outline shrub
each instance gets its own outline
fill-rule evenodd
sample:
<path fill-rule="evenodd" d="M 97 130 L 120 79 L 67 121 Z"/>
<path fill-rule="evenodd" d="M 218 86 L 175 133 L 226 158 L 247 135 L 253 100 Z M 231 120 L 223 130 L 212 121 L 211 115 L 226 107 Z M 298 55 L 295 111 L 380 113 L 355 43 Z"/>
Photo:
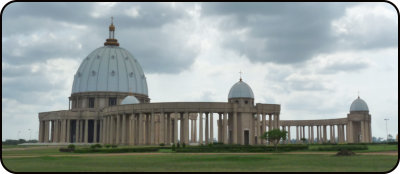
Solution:
<path fill-rule="evenodd" d="M 178 141 L 177 146 L 178 150 L 180 147 L 180 143 Z"/>
<path fill-rule="evenodd" d="M 110 148 L 112 146 L 110 144 L 106 144 L 105 146 L 106 148 Z"/>
<path fill-rule="evenodd" d="M 106 153 L 120 153 L 137 152 L 156 152 L 160 149 L 157 147 L 142 147 L 138 148 L 120 148 L 102 149 L 96 149 L 88 148 L 78 149 L 73 152 L 77 153 L 91 153 L 95 152 Z"/>
<path fill-rule="evenodd" d="M 158 144 L 161 146 L 165 146 L 165 144 L 163 143 Z"/>
<path fill-rule="evenodd" d="M 70 149 L 74 150 L 75 149 L 75 145 L 73 144 L 71 144 L 66 147 L 69 149 Z"/>
<path fill-rule="evenodd" d="M 94 149 L 97 148 L 101 148 L 103 147 L 99 144 L 93 144 L 95 145 L 91 145 L 90 148 Z"/>
<path fill-rule="evenodd" d="M 275 147 L 271 146 L 260 146 L 240 145 L 219 145 L 217 146 L 191 146 L 184 149 L 177 149 L 176 152 L 269 152 L 276 151 Z M 306 150 L 308 149 L 308 145 L 283 145 L 278 147 L 278 151 L 289 151 L 302 150 Z"/>
<path fill-rule="evenodd" d="M 62 152 L 73 152 L 74 150 L 75 149 L 65 148 L 60 148 L 59 151 Z"/>
<path fill-rule="evenodd" d="M 119 147 L 115 144 L 112 144 L 111 146 L 112 148 L 116 148 Z"/>
<path fill-rule="evenodd" d="M 355 153 L 349 150 L 343 150 L 339 151 L 336 155 L 337 156 L 351 156 L 355 155 Z"/>
<path fill-rule="evenodd" d="M 321 146 L 317 148 L 317 151 L 333 151 L 350 150 L 368 150 L 368 149 L 367 145 L 347 145 L 343 144 L 345 145 L 331 145 Z"/>
<path fill-rule="evenodd" d="M 182 144 L 182 148 L 186 148 L 184 147 L 186 146 L 184 142 Z"/>
<path fill-rule="evenodd" d="M 173 151 L 177 150 L 175 148 L 175 144 L 173 144 L 172 147 L 172 151 Z"/>

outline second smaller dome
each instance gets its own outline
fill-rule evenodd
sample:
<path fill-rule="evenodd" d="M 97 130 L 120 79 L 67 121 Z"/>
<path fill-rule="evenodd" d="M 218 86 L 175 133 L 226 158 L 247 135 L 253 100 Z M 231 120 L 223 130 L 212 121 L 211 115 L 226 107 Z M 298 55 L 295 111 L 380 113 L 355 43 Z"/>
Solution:
<path fill-rule="evenodd" d="M 136 97 L 132 96 L 128 96 L 126 97 L 121 101 L 121 105 L 128 104 L 136 104 L 140 103 L 138 99 Z"/>
<path fill-rule="evenodd" d="M 369 111 L 367 103 L 359 97 L 355 100 L 354 100 L 350 107 L 350 112 L 355 111 Z"/>

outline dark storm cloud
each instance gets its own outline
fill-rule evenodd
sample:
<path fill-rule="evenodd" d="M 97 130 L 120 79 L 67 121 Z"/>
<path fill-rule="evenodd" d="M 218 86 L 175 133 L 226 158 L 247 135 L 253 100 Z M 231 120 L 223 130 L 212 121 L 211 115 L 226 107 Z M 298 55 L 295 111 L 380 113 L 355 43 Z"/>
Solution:
<path fill-rule="evenodd" d="M 235 30 L 248 29 L 249 33 L 246 35 L 246 39 L 242 39 L 236 35 L 233 35 L 224 42 L 225 46 L 247 56 L 251 61 L 260 62 L 271 62 L 283 64 L 289 64 L 303 62 L 312 58 L 316 55 L 322 53 L 329 53 L 338 50 L 367 49 L 397 46 L 397 40 L 392 36 L 397 36 L 397 28 L 394 21 L 386 20 L 373 20 L 370 27 L 366 29 L 368 32 L 360 35 L 356 31 L 347 35 L 335 35 L 332 25 L 332 21 L 336 20 L 345 15 L 345 9 L 360 4 L 356 3 L 266 3 L 207 3 L 203 4 L 204 14 L 216 17 L 219 16 L 226 16 L 230 21 L 221 22 L 220 26 L 222 30 L 228 33 Z M 377 31 L 383 30 L 388 32 L 376 32 L 372 31 L 374 35 L 370 36 L 370 28 L 378 28 Z M 377 23 L 379 27 L 371 27 Z"/>

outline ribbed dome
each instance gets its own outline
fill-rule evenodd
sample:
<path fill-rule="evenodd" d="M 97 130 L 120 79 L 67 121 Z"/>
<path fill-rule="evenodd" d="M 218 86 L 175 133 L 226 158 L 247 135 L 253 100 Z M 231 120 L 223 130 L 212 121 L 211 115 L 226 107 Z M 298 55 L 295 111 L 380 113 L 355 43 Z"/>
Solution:
<path fill-rule="evenodd" d="M 126 50 L 118 46 L 108 45 L 96 49 L 84 59 L 74 77 L 72 93 L 101 91 L 110 92 L 131 92 L 148 96 L 148 91 L 146 78 L 138 61 Z"/>
<path fill-rule="evenodd" d="M 137 99 L 136 97 L 132 96 L 128 96 L 126 97 L 121 101 L 121 105 L 128 104 L 136 104 L 140 103 Z"/>
<path fill-rule="evenodd" d="M 359 97 L 357 99 L 352 102 L 354 103 L 352 103 L 350 108 L 350 112 L 353 111 L 369 111 L 368 107 L 366 102 Z"/>
<path fill-rule="evenodd" d="M 252 90 L 249 85 L 244 82 L 241 79 L 240 81 L 234 84 L 231 88 L 229 92 L 228 99 L 235 98 L 253 98 L 254 100 L 254 95 Z"/>

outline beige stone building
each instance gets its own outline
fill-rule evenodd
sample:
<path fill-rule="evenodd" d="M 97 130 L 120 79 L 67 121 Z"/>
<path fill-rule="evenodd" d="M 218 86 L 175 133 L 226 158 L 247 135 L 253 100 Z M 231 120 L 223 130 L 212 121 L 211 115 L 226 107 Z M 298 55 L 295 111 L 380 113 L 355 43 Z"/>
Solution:
<path fill-rule="evenodd" d="M 311 139 L 310 143 L 320 143 L 329 141 L 339 143 L 346 143 L 371 142 L 371 117 L 366 103 L 358 97 L 351 105 L 350 112 L 345 118 L 316 120 L 280 120 L 280 104 L 270 104 L 254 103 L 254 95 L 252 89 L 241 79 L 230 89 L 227 102 L 174 102 L 152 103 L 148 95 L 146 77 L 138 61 L 126 49 L 122 48 L 114 37 L 115 28 L 112 23 L 109 28 L 109 37 L 103 46 L 90 53 L 82 62 L 74 77 L 72 92 L 69 98 L 69 110 L 64 110 L 39 113 L 39 143 L 93 143 L 139 145 L 168 144 L 182 142 L 189 144 L 206 144 L 216 141 L 228 144 L 262 144 L 269 143 L 259 138 L 263 133 L 272 129 L 280 129 L 289 131 L 289 139 L 295 138 L 297 143 L 301 143 L 302 138 Z M 295 128 L 295 137 L 291 137 L 293 128 Z M 281 143 L 291 143 L 289 140 Z M 327 136 L 328 129 L 331 135 Z M 216 126 L 212 120 L 216 120 Z"/>

